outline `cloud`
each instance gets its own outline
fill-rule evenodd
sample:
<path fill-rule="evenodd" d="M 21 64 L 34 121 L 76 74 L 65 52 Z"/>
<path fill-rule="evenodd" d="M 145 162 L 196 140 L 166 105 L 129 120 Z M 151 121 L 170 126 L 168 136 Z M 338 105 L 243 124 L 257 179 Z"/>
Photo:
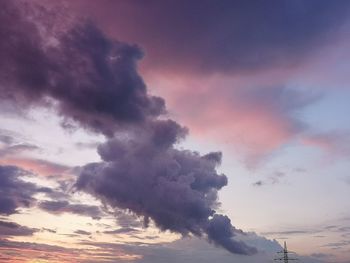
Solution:
<path fill-rule="evenodd" d="M 83 216 L 88 216 L 94 219 L 100 219 L 102 215 L 102 213 L 99 207 L 98 206 L 79 204 L 71 204 L 67 201 L 43 201 L 38 204 L 39 208 L 45 211 L 50 213 L 59 215 L 60 214 L 67 213 L 71 213 Z"/>
<path fill-rule="evenodd" d="M 341 240 L 343 241 L 335 242 L 331 242 L 324 245 L 322 246 L 324 247 L 328 247 L 336 249 L 344 248 L 345 247 L 349 247 L 350 245 L 350 241 L 348 240 Z"/>
<path fill-rule="evenodd" d="M 82 243 L 85 245 L 91 246 L 108 251 L 114 251 L 122 248 L 126 252 L 132 254 L 139 255 L 139 257 L 133 261 L 136 263 L 162 263 L 165 261 L 171 263 L 185 262 L 192 263 L 196 263 L 200 262 L 205 263 L 215 262 L 230 263 L 256 263 L 260 262 L 267 263 L 272 261 L 276 256 L 276 252 L 281 250 L 283 248 L 274 240 L 270 240 L 252 233 L 248 233 L 239 236 L 240 239 L 244 239 L 247 244 L 257 247 L 259 251 L 257 254 L 249 257 L 245 257 L 241 255 L 232 254 L 222 249 L 218 249 L 210 245 L 201 239 L 195 238 L 183 238 L 172 242 L 159 244 L 146 244 L 141 246 L 136 244 L 126 243 L 128 244 L 120 244 L 101 242 L 96 242 L 88 241 Z M 308 263 L 315 263 L 321 261 L 307 257 L 303 257 L 303 262 Z"/>
<path fill-rule="evenodd" d="M 285 177 L 287 173 L 279 171 L 275 171 L 274 173 L 270 175 L 267 179 L 263 180 L 259 180 L 253 183 L 252 185 L 257 187 L 264 186 L 270 184 L 276 184 L 280 183 L 281 178 Z"/>
<path fill-rule="evenodd" d="M 39 193 L 43 193 L 50 197 L 57 198 L 70 198 L 64 193 L 60 191 L 63 189 L 54 189 L 47 187 L 43 187 L 39 185 L 23 180 L 23 177 L 33 175 L 32 173 L 15 166 L 4 166 L 0 165 L 0 214 L 7 215 L 18 213 L 18 208 L 24 207 L 28 208 L 38 204 L 35 195 Z M 63 213 L 64 211 L 91 216 L 98 219 L 100 215 L 100 211 L 98 207 L 75 204 L 76 205 L 69 204 L 68 201 L 44 201 L 39 203 L 39 207 L 45 210 L 52 211 L 56 213 Z"/>
<path fill-rule="evenodd" d="M 299 1 L 282 1 L 268 3 L 236 1 L 223 1 L 219 4 L 209 1 L 151 1 L 147 5 L 134 1 L 123 2 L 106 0 L 101 2 L 76 1 L 70 5 L 79 13 L 83 13 L 96 20 L 109 35 L 137 43 L 144 47 L 147 53 L 142 69 L 145 74 L 146 81 L 160 94 L 167 99 L 169 111 L 183 121 L 197 137 L 202 136 L 204 140 L 213 139 L 229 146 L 252 168 L 261 162 L 264 158 L 282 146 L 292 141 L 307 129 L 300 117 L 300 112 L 317 100 L 309 100 L 310 87 L 324 86 L 324 81 L 314 83 L 313 81 L 334 71 L 329 66 L 330 60 L 323 58 L 333 51 L 322 48 L 337 45 L 341 42 L 348 43 L 339 36 L 345 33 L 342 29 L 348 22 L 350 4 L 346 1 L 331 2 L 325 0 Z M 334 81 L 339 81 L 340 77 L 328 79 L 327 87 L 334 86 Z M 318 56 L 317 64 L 323 63 L 325 68 L 316 70 L 315 60 Z M 301 76 L 310 81 L 294 83 Z M 339 64 L 333 66 L 339 74 Z M 295 91 L 292 87 L 296 86 L 300 89 Z M 344 57 L 345 52 L 338 52 Z"/>
<path fill-rule="evenodd" d="M 37 243 L 23 242 L 13 241 L 5 239 L 0 239 L 0 260 L 4 262 L 10 262 L 14 259 L 21 261 L 41 260 L 48 261 L 53 261 L 68 262 L 73 260 L 78 263 L 81 258 L 79 254 L 81 251 L 77 249 L 73 249 L 57 246 Z"/>
<path fill-rule="evenodd" d="M 327 259 L 325 260 L 329 259 L 334 258 L 334 255 L 332 254 L 326 253 L 328 254 L 324 253 L 314 253 L 309 256 L 314 257 L 322 260 Z"/>
<path fill-rule="evenodd" d="M 72 5 L 80 13 L 87 13 L 97 21 L 113 35 L 129 41 L 139 43 L 146 48 L 149 57 L 148 68 L 173 71 L 190 72 L 194 71 L 203 73 L 222 72 L 237 73 L 268 69 L 272 67 L 291 67 L 308 58 L 312 51 L 336 38 L 337 29 L 345 22 L 349 11 L 349 3 L 345 1 L 330 2 L 325 0 L 317 1 L 283 1 L 263 3 L 258 1 L 253 2 L 224 0 L 217 3 L 209 0 L 201 1 L 170 1 L 154 0 L 146 4 L 135 1 L 120 2 L 116 1 L 89 2 L 83 1 L 76 1 Z"/>
<path fill-rule="evenodd" d="M 139 232 L 140 230 L 135 228 L 125 227 L 124 228 L 120 228 L 115 230 L 104 231 L 103 233 L 108 234 L 126 234 L 130 233 Z"/>
<path fill-rule="evenodd" d="M 202 240 L 195 238 L 185 238 L 169 243 L 153 244 L 145 244 L 141 246 L 130 242 L 126 244 L 90 241 L 79 241 L 80 249 L 57 246 L 35 243 L 12 241 L 4 239 L 0 239 L 0 260 L 5 261 L 10 259 L 6 257 L 10 251 L 12 256 L 21 261 L 38 260 L 69 262 L 71 261 L 85 263 L 116 262 L 161 263 L 165 260 L 170 263 L 184 262 L 193 263 L 201 262 L 206 263 L 217 261 L 225 263 L 233 262 L 242 263 L 256 263 L 260 262 L 267 263 L 275 256 L 275 252 L 280 250 L 281 246 L 276 242 L 258 236 L 253 233 L 248 233 L 245 237 L 252 244 L 258 244 L 259 254 L 249 257 L 231 254 L 224 250 L 214 248 Z M 309 263 L 322 262 L 309 257 L 304 257 L 302 262 Z"/>
<path fill-rule="evenodd" d="M 16 208 L 23 207 L 30 207 L 35 201 L 33 195 L 38 192 L 38 188 L 35 184 L 23 181 L 21 178 L 24 175 L 28 175 L 28 172 L 25 171 L 14 166 L 0 166 L 0 182 L 1 180 L 0 189 L 0 214 L 8 215 L 13 214 L 18 212 Z"/>
<path fill-rule="evenodd" d="M 136 61 L 142 57 L 142 52 L 138 47 L 106 38 L 103 33 L 92 24 L 83 22 L 70 28 L 60 29 L 63 33 L 48 30 L 46 21 L 49 17 L 42 12 L 43 18 L 34 20 L 24 13 L 11 2 L 4 2 L 0 19 L 0 35 L 10 40 L 0 44 L 0 54 L 3 59 L 0 65 L 1 74 L 0 79 L 1 100 L 27 107 L 31 105 L 54 105 L 60 115 L 66 118 L 65 125 L 71 125 L 71 121 L 77 122 L 82 126 L 91 130 L 100 132 L 110 136 L 114 133 L 116 127 L 141 122 L 150 117 L 160 115 L 164 110 L 164 101 L 160 98 L 148 95 L 145 85 L 136 70 Z"/>
<path fill-rule="evenodd" d="M 11 132 L 6 130 L 0 129 L 0 142 L 5 145 L 9 145 L 14 143 L 15 141 L 14 134 Z"/>
<path fill-rule="evenodd" d="M 113 214 L 117 221 L 118 225 L 119 226 L 126 229 L 131 228 L 139 228 L 143 226 L 143 224 L 142 220 L 133 214 L 127 211 L 120 209 L 115 209 Z"/>
<path fill-rule="evenodd" d="M 338 157 L 345 156 L 349 156 L 350 152 L 350 132 L 346 131 L 331 131 L 327 132 L 310 134 L 307 134 L 301 138 L 302 142 L 307 145 L 320 148 L 324 150 L 328 153 L 332 155 L 336 155 Z"/>
<path fill-rule="evenodd" d="M 320 99 L 322 95 L 317 92 L 305 91 L 278 83 L 271 85 L 263 86 L 265 82 L 259 83 L 237 83 L 236 79 L 220 76 L 211 80 L 202 76 L 199 80 L 185 79 L 179 83 L 169 84 L 170 88 L 163 92 L 165 97 L 169 98 L 171 111 L 189 127 L 192 135 L 205 141 L 209 139 L 214 140 L 228 146 L 228 150 L 243 158 L 248 167 L 255 167 L 271 154 L 282 146 L 296 139 L 307 131 L 309 127 L 300 116 L 300 112 Z M 187 89 L 193 86 L 197 89 Z M 197 98 L 194 102 L 193 97 Z"/>
<path fill-rule="evenodd" d="M 82 230 L 78 230 L 74 231 L 75 234 L 82 235 L 91 235 L 91 232 L 86 231 Z"/>
<path fill-rule="evenodd" d="M 53 233 L 57 233 L 57 230 L 48 228 L 41 228 L 41 231 L 46 232 Z"/>
<path fill-rule="evenodd" d="M 256 253 L 256 249 L 236 240 L 235 236 L 242 231 L 233 227 L 229 217 L 215 213 L 218 207 L 217 192 L 227 184 L 227 177 L 217 173 L 216 168 L 220 164 L 222 155 L 219 151 L 203 155 L 187 150 L 176 149 L 176 143 L 187 135 L 187 129 L 172 120 L 168 120 L 161 116 L 165 111 L 164 100 L 148 94 L 145 84 L 137 71 L 136 62 L 142 57 L 142 53 L 138 47 L 107 38 L 102 32 L 91 23 L 85 21 L 75 22 L 58 30 L 49 31 L 46 19 L 56 19 L 47 15 L 44 11 L 36 10 L 41 16 L 34 12 L 27 16 L 11 2 L 5 2 L 0 18 L 0 35 L 6 35 L 10 42 L 0 42 L 0 54 L 3 59 L 0 63 L 0 99 L 12 102 L 23 107 L 36 106 L 54 107 L 63 118 L 63 126 L 68 127 L 75 125 L 105 135 L 107 140 L 98 150 L 103 162 L 87 164 L 82 168 L 75 187 L 92 195 L 114 208 L 127 210 L 143 218 L 146 226 L 151 219 L 162 231 L 167 230 L 184 235 L 205 236 L 209 241 L 234 253 L 250 255 Z M 99 219 L 101 212 L 98 207 L 80 204 L 71 204 L 67 201 L 42 201 L 37 206 L 50 213 L 59 214 L 67 212 Z"/>
<path fill-rule="evenodd" d="M 175 122 L 168 120 L 152 122 L 141 134 L 137 132 L 114 138 L 101 145 L 98 150 L 100 155 L 104 162 L 87 164 L 83 168 L 76 184 L 77 190 L 82 190 L 97 197 L 110 206 L 129 210 L 139 216 L 143 216 L 146 223 L 151 218 L 161 230 L 168 230 L 184 235 L 193 234 L 199 236 L 205 234 L 211 242 L 226 248 L 231 252 L 243 254 L 253 254 L 255 250 L 241 242 L 235 242 L 234 237 L 237 230 L 233 228 L 229 219 L 225 216 L 214 213 L 218 205 L 217 198 L 217 191 L 227 184 L 227 177 L 217 173 L 216 168 L 221 163 L 221 153 L 215 152 L 202 156 L 197 153 L 186 150 L 176 150 L 173 144 L 183 137 L 186 131 Z"/>
<path fill-rule="evenodd" d="M 11 165 L 21 167 L 21 168 L 40 175 L 63 175 L 67 173 L 71 168 L 71 167 L 61 164 L 53 162 L 46 160 L 28 157 L 28 153 L 39 150 L 41 148 L 30 143 L 20 142 L 16 142 L 15 138 L 11 136 L 3 135 L 5 142 L 3 146 L 0 145 L 0 164 L 5 165 Z"/>
<path fill-rule="evenodd" d="M 27 226 L 22 226 L 16 223 L 7 221 L 0 221 L 0 236 L 32 236 L 36 231 L 37 233 L 38 229 L 26 227 Z"/>
<path fill-rule="evenodd" d="M 31 151 L 39 149 L 37 146 L 29 144 L 17 144 L 1 148 L 0 151 L 0 157 L 2 158 L 9 155 L 16 155 L 26 151 Z"/>
<path fill-rule="evenodd" d="M 261 186 L 265 185 L 265 182 L 261 180 L 255 182 L 254 181 L 253 186 Z"/>
<path fill-rule="evenodd" d="M 73 168 L 68 166 L 54 162 L 48 161 L 49 160 L 38 159 L 27 157 L 6 157 L 0 160 L 0 164 L 7 165 L 14 165 L 22 168 L 36 174 L 46 176 L 59 175 L 64 176 Z"/>
<path fill-rule="evenodd" d="M 261 233 L 262 235 L 267 236 L 285 235 L 291 235 L 308 234 L 312 234 L 321 232 L 318 230 L 291 230 L 289 231 L 283 231 L 265 232 Z"/>

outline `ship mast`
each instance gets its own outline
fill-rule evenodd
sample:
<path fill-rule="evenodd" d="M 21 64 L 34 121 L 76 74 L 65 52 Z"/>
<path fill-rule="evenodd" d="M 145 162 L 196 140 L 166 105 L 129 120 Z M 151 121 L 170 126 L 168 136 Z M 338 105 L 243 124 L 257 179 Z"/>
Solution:
<path fill-rule="evenodd" d="M 282 251 L 278 252 L 276 252 L 282 254 L 282 256 L 273 260 L 278 261 L 283 261 L 283 263 L 287 263 L 292 260 L 299 260 L 295 258 L 291 258 L 289 255 L 295 252 L 288 251 L 286 242 L 284 242 L 284 249 Z"/>

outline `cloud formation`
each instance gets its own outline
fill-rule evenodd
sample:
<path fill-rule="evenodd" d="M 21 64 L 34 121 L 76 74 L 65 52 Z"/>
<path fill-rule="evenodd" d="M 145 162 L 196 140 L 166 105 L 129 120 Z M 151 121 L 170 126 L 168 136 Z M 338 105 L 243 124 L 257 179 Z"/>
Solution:
<path fill-rule="evenodd" d="M 149 59 L 148 63 L 152 68 L 165 69 L 185 72 L 194 71 L 203 73 L 224 72 L 237 73 L 268 69 L 274 67 L 291 67 L 306 59 L 312 53 L 313 47 L 325 45 L 330 34 L 335 35 L 349 13 L 349 2 L 345 0 L 334 1 L 318 0 L 305 1 L 301 0 L 293 1 L 286 0 L 265 2 L 240 0 L 236 1 L 224 0 L 219 3 L 208 0 L 178 1 L 164 0 L 154 0 L 143 3 L 134 0 L 128 1 L 111 1 L 105 0 L 97 2 L 76 1 L 71 5 L 77 8 L 79 12 L 87 13 L 96 20 L 113 35 L 131 42 L 139 43 L 146 48 Z"/>
<path fill-rule="evenodd" d="M 7 221 L 0 221 L 0 236 L 30 236 L 34 233 L 38 231 L 38 229 L 26 227 L 27 226 L 22 226 L 16 223 Z"/>
<path fill-rule="evenodd" d="M 168 100 L 169 109 L 198 136 L 228 144 L 251 167 L 257 166 L 262 159 L 294 139 L 308 128 L 301 120 L 299 113 L 316 100 L 309 97 L 310 86 L 325 86 L 325 80 L 314 81 L 329 76 L 329 72 L 340 72 L 339 65 L 330 66 L 330 59 L 326 59 L 329 47 L 348 41 L 340 38 L 348 22 L 350 2 L 341 0 L 332 2 L 324 0 L 271 1 L 267 3 L 223 0 L 218 3 L 211 1 L 170 1 L 153 0 L 144 4 L 137 1 L 113 1 L 103 0 L 98 2 L 75 1 L 71 6 L 95 19 L 109 34 L 141 45 L 148 52 L 142 67 L 147 82 L 158 86 L 155 91 Z M 334 87 L 334 82 L 344 78 L 344 77 L 327 77 L 327 87 Z M 311 81 L 306 81 L 307 87 L 292 88 L 306 84 L 297 81 L 300 77 Z M 320 61 L 324 64 L 324 68 L 314 71 Z M 343 58 L 347 51 L 338 51 Z M 218 76 L 214 81 L 209 78 Z M 290 89 L 290 81 L 294 83 Z M 342 64 L 346 65 L 346 58 Z M 225 83 L 220 79 L 227 79 Z"/>
<path fill-rule="evenodd" d="M 265 157 L 285 143 L 304 133 L 308 128 L 307 124 L 301 119 L 298 113 L 318 100 L 322 96 L 311 92 L 305 92 L 282 85 L 265 86 L 255 83 L 251 84 L 247 83 L 234 85 L 235 79 L 231 84 L 229 80 L 223 81 L 224 77 L 221 80 L 217 79 L 209 84 L 196 83 L 198 86 L 197 91 L 189 91 L 186 89 L 176 89 L 175 86 L 172 94 L 170 91 L 170 97 L 176 96 L 180 97 L 171 106 L 197 137 L 208 138 L 213 138 L 226 144 L 230 144 L 230 148 L 244 157 L 246 164 L 251 167 L 255 166 Z M 192 103 L 192 96 L 196 96 L 198 99 Z M 217 85 L 217 87 L 214 91 L 211 87 Z"/>
<path fill-rule="evenodd" d="M 22 180 L 21 176 L 28 174 L 28 173 L 14 166 L 0 166 L 0 214 L 7 215 L 13 214 L 17 212 L 17 208 L 22 207 L 29 207 L 35 202 L 35 198 L 32 196 L 39 191 L 36 185 Z"/>
<path fill-rule="evenodd" d="M 77 24 L 73 27 L 64 29 L 64 33 L 53 32 L 50 34 L 46 24 L 49 17 L 43 14 L 44 18 L 34 21 L 19 8 L 15 8 L 16 3 L 4 0 L 0 20 L 0 36 L 9 40 L 0 43 L 0 54 L 3 59 L 0 64 L 0 82 L 1 100 L 10 101 L 23 106 L 38 105 L 54 105 L 60 115 L 67 119 L 65 125 L 70 125 L 72 120 L 84 127 L 111 136 L 116 127 L 144 121 L 149 117 L 156 116 L 164 112 L 164 101 L 160 98 L 148 95 L 145 85 L 136 70 L 136 61 L 142 57 L 142 52 L 137 46 L 111 40 L 105 37 L 103 33 L 90 23 L 83 23 Z"/>
<path fill-rule="evenodd" d="M 110 206 L 129 210 L 138 215 L 144 217 L 146 224 L 151 218 L 161 230 L 168 230 L 185 235 L 191 234 L 199 236 L 206 235 L 211 242 L 224 247 L 233 253 L 248 254 L 254 253 L 255 249 L 233 239 L 237 230 L 233 228 L 228 217 L 216 214 L 215 210 L 218 205 L 217 198 L 217 191 L 227 184 L 227 177 L 217 173 L 216 168 L 221 163 L 221 153 L 215 152 L 202 156 L 197 153 L 186 150 L 179 150 L 174 148 L 174 144 L 185 135 L 186 130 L 171 120 L 152 122 L 141 134 L 137 133 L 133 134 L 129 132 L 127 135 L 114 138 L 101 145 L 98 149 L 103 162 L 89 164 L 83 167 L 81 174 L 76 184 L 77 189 L 85 191 L 99 198 Z"/>
<path fill-rule="evenodd" d="M 38 18 L 31 16 L 25 16 L 22 10 L 6 2 L 0 18 L 0 36 L 7 36 L 10 41 L 0 43 L 0 54 L 3 58 L 1 68 L 0 85 L 1 99 L 23 106 L 47 106 L 55 108 L 64 119 L 64 126 L 69 127 L 73 124 L 92 131 L 103 134 L 109 139 L 98 150 L 103 162 L 87 164 L 83 167 L 76 183 L 76 188 L 91 194 L 112 207 L 128 210 L 143 218 L 146 226 L 151 219 L 161 230 L 168 230 L 185 235 L 205 236 L 209 241 L 234 253 L 250 255 L 256 253 L 256 249 L 234 239 L 239 230 L 233 227 L 229 217 L 215 213 L 218 206 L 217 191 L 227 184 L 227 177 L 218 173 L 216 169 L 222 158 L 220 151 L 203 155 L 187 150 L 178 150 L 175 144 L 187 135 L 187 129 L 172 120 L 158 117 L 166 111 L 163 99 L 149 95 L 141 77 L 137 72 L 136 62 L 143 55 L 138 47 L 110 39 L 91 23 L 85 21 L 73 24 L 59 32 L 48 33 L 45 12 Z M 43 210 L 58 214 L 66 212 L 90 215 L 97 219 L 100 211 L 95 207 L 79 204 L 71 204 L 67 201 L 41 201 L 38 206 Z"/>
<path fill-rule="evenodd" d="M 43 201 L 38 204 L 39 208 L 47 212 L 54 214 L 72 213 L 78 215 L 89 216 L 94 219 L 100 219 L 102 214 L 102 213 L 98 206 L 87 205 L 81 204 L 71 204 L 67 201 Z"/>

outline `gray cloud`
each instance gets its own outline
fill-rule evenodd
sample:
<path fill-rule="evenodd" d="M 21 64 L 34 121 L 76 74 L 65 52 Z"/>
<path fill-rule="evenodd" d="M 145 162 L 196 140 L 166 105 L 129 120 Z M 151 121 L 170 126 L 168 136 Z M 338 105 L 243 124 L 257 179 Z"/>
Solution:
<path fill-rule="evenodd" d="M 317 233 L 321 231 L 315 230 L 291 230 L 289 231 L 281 231 L 267 232 L 263 232 L 260 234 L 268 236 L 285 235 L 293 235 L 304 234 Z"/>
<path fill-rule="evenodd" d="M 22 143 L 24 144 L 17 144 L 4 147 L 0 149 L 0 157 L 3 157 L 1 158 L 11 155 L 9 156 L 17 155 L 23 152 L 28 151 L 38 150 L 39 148 L 39 147 L 34 145 L 28 144 Z"/>
<path fill-rule="evenodd" d="M 108 234 L 125 234 L 139 232 L 140 230 L 135 228 L 125 227 L 124 228 L 120 228 L 115 230 L 104 231 L 103 233 Z"/>
<path fill-rule="evenodd" d="M 98 206 L 79 204 L 71 204 L 67 201 L 43 201 L 38 204 L 39 208 L 47 212 L 54 214 L 71 213 L 79 215 L 88 216 L 89 216 L 94 219 L 100 219 L 102 215 L 102 213 L 99 207 Z"/>
<path fill-rule="evenodd" d="M 57 230 L 48 228 L 41 228 L 41 231 L 46 232 L 53 233 L 57 233 Z"/>
<path fill-rule="evenodd" d="M 0 36 L 6 37 L 10 41 L 0 43 L 0 54 L 2 58 L 0 65 L 0 99 L 23 107 L 36 106 L 45 106 L 54 107 L 64 120 L 64 126 L 69 127 L 73 124 L 105 135 L 109 138 L 98 150 L 103 162 L 84 165 L 77 180 L 76 188 L 91 194 L 114 208 L 128 210 L 144 219 L 145 226 L 151 220 L 162 230 L 168 230 L 185 235 L 205 236 L 211 243 L 225 248 L 232 253 L 245 254 L 254 254 L 257 250 L 234 238 L 240 231 L 233 227 L 229 217 L 215 213 L 218 206 L 217 193 L 227 182 L 227 177 L 217 173 L 216 169 L 222 158 L 221 153 L 215 152 L 204 155 L 176 148 L 176 143 L 187 135 L 187 129 L 173 121 L 157 118 L 166 111 L 163 99 L 149 95 L 142 79 L 137 71 L 136 62 L 142 57 L 142 53 L 138 47 L 107 38 L 94 24 L 84 21 L 64 27 L 58 32 L 49 30 L 46 19 L 53 23 L 52 18 L 43 11 L 37 10 L 42 16 L 26 16 L 20 8 L 16 8 L 16 2 L 4 2 L 3 11 L 0 15 Z M 66 212 L 100 218 L 101 212 L 97 207 L 80 204 L 71 204 L 67 201 L 42 201 L 37 206 L 50 213 L 59 214 Z"/>
<path fill-rule="evenodd" d="M 221 163 L 221 153 L 215 152 L 202 156 L 197 153 L 185 150 L 178 150 L 174 148 L 173 144 L 183 137 L 186 131 L 173 121 L 168 120 L 150 123 L 144 130 L 142 134 L 129 132 L 127 136 L 111 139 L 99 147 L 99 152 L 104 162 L 88 164 L 82 168 L 81 174 L 76 184 L 77 189 L 85 191 L 92 194 L 111 206 L 129 210 L 139 216 L 143 216 L 146 224 L 151 218 L 161 230 L 168 230 L 186 235 L 191 233 L 198 236 L 206 235 L 210 241 L 217 245 L 223 246 L 233 253 L 248 254 L 254 253 L 255 249 L 247 246 L 242 242 L 235 242 L 234 237 L 237 230 L 232 227 L 229 219 L 225 216 L 216 214 L 214 209 L 218 206 L 217 197 L 217 191 L 227 184 L 227 179 L 225 175 L 221 175 L 216 172 L 216 167 Z"/>
<path fill-rule="evenodd" d="M 349 2 L 345 0 L 331 1 L 322 0 L 272 1 L 265 2 L 237 0 L 239 1 L 224 0 L 219 3 L 208 0 L 177 1 L 165 0 L 155 0 L 149 1 L 145 4 L 138 1 L 105 1 L 75 1 L 72 5 L 78 8 L 78 13 L 87 13 L 94 18 L 112 34 L 132 42 L 139 43 L 146 48 L 152 69 L 156 68 L 189 72 L 198 71 L 203 73 L 220 72 L 248 72 L 267 69 L 274 67 L 292 67 L 303 61 L 316 49 L 330 42 L 332 37 L 336 38 L 337 31 L 346 20 L 349 13 Z"/>
<path fill-rule="evenodd" d="M 286 176 L 286 172 L 276 171 L 275 172 L 271 174 L 268 178 L 263 180 L 259 180 L 253 183 L 252 185 L 258 187 L 267 185 L 272 184 L 276 184 L 280 183 L 281 179 L 282 178 Z"/>
<path fill-rule="evenodd" d="M 33 195 L 37 193 L 38 189 L 36 185 L 28 182 L 23 181 L 21 178 L 24 175 L 28 175 L 28 172 L 14 166 L 0 166 L 0 214 L 8 215 L 13 214 L 18 212 L 16 208 L 23 207 L 28 207 L 32 205 L 35 201 Z"/>
<path fill-rule="evenodd" d="M 9 40 L 0 43 L 0 54 L 2 58 L 0 65 L 0 86 L 1 94 L 0 99 L 4 101 L 11 101 L 15 104 L 24 106 L 35 105 L 54 105 L 58 112 L 66 119 L 65 124 L 69 126 L 72 119 L 83 127 L 112 136 L 117 126 L 141 122 L 152 116 L 157 116 L 164 111 L 164 102 L 161 98 L 149 96 L 144 83 L 136 70 L 136 61 L 142 57 L 142 53 L 138 47 L 109 39 L 91 23 L 83 23 L 77 24 L 61 34 L 54 32 L 50 35 L 43 35 L 42 31 L 50 34 L 45 19 L 51 19 L 42 11 L 43 18 L 34 21 L 24 14 L 21 9 L 16 7 L 17 2 L 3 1 L 0 19 L 0 36 Z M 55 102 L 51 103 L 46 98 L 51 97 Z M 55 44 L 46 42 L 50 37 Z"/>
<path fill-rule="evenodd" d="M 34 233 L 38 231 L 38 229 L 26 227 L 27 226 L 22 226 L 16 223 L 7 221 L 0 221 L 0 236 L 30 236 L 34 234 Z"/>
<path fill-rule="evenodd" d="M 334 258 L 334 255 L 332 254 L 326 253 L 328 254 L 324 253 L 314 253 L 309 256 L 314 257 L 320 259 L 329 259 Z"/>
<path fill-rule="evenodd" d="M 75 234 L 82 235 L 91 235 L 91 232 L 86 231 L 82 230 L 78 230 L 74 231 Z"/>
<path fill-rule="evenodd" d="M 8 131 L 0 129 L 0 142 L 6 145 L 12 144 L 15 140 L 12 134 Z"/>

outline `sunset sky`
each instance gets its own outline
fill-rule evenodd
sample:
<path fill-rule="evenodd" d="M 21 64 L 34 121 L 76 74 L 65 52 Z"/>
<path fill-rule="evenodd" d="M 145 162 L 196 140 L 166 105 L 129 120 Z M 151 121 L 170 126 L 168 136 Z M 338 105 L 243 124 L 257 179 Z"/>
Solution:
<path fill-rule="evenodd" d="M 290 249 L 305 263 L 350 263 L 350 255 L 350 0 L 73 0 L 0 0 L 0 262 L 137 263 L 212 263 L 270 263 L 286 241 Z"/>

